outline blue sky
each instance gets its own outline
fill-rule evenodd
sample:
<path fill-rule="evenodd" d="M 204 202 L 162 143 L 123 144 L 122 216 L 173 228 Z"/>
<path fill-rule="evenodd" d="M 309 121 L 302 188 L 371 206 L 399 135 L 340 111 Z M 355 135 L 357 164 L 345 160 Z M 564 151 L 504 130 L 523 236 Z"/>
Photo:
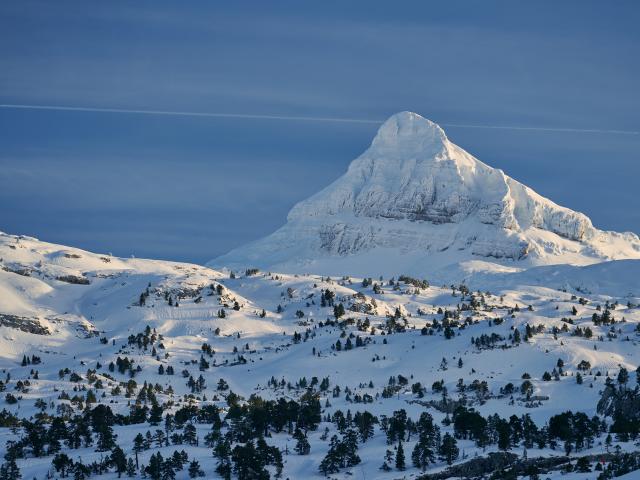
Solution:
<path fill-rule="evenodd" d="M 640 2 L 531 2 L 505 1 L 379 2 L 41 2 L 17 1 L 0 3 L 0 104 L 87 106 L 106 108 L 382 119 L 400 110 L 413 110 L 439 123 L 639 131 L 640 127 Z M 0 109 L 0 229 L 101 252 L 203 262 L 245 242 L 264 236 L 282 224 L 290 207 L 339 176 L 368 145 L 378 126 L 372 124 L 162 116 L 110 113 Z M 450 138 L 486 163 L 499 168 L 558 203 L 588 214 L 599 228 L 640 232 L 640 135 L 481 129 L 445 128 Z"/>

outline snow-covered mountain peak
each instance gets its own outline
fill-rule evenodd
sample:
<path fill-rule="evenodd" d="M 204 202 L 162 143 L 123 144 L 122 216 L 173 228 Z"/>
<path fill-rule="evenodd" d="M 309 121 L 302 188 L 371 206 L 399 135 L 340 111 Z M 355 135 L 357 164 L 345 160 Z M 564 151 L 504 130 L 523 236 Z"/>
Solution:
<path fill-rule="evenodd" d="M 445 148 L 448 141 L 444 131 L 435 123 L 413 112 L 404 111 L 393 115 L 381 125 L 372 143 L 371 149 L 388 151 L 393 150 L 399 154 L 431 156 Z"/>
<path fill-rule="evenodd" d="M 640 258 L 640 239 L 633 233 L 622 234 L 597 230 L 586 215 L 558 205 L 508 176 L 501 170 L 490 167 L 450 141 L 438 125 L 415 113 L 399 112 L 383 123 L 369 148 L 350 164 L 345 174 L 322 190 L 294 206 L 287 217 L 288 223 L 269 237 L 233 251 L 212 263 L 217 266 L 256 266 L 284 271 L 346 272 L 367 275 L 376 274 L 371 268 L 380 268 L 378 257 L 381 251 L 395 273 L 446 271 L 452 265 L 479 257 L 503 263 L 516 261 L 523 266 L 563 263 L 588 264 L 613 259 Z M 332 266 L 325 271 L 320 264 Z"/>

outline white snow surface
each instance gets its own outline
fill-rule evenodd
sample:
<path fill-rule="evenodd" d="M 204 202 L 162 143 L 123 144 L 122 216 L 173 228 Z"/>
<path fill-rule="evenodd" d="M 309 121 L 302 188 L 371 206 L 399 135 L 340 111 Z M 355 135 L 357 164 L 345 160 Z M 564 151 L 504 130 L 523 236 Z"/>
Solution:
<path fill-rule="evenodd" d="M 293 207 L 284 226 L 265 238 L 236 249 L 210 262 L 213 267 L 256 267 L 294 273 L 312 272 L 330 274 L 375 275 L 382 272 L 428 275 L 446 281 L 460 280 L 451 274 L 460 262 L 476 259 L 518 268 L 563 263 L 582 265 L 617 259 L 640 259 L 640 240 L 636 234 L 602 231 L 595 228 L 587 216 L 555 204 L 504 173 L 485 164 L 448 140 L 443 130 L 436 124 L 413 112 L 401 112 L 390 117 L 380 128 L 370 147 L 350 164 L 346 173 L 324 189 Z"/>
<path fill-rule="evenodd" d="M 75 406 L 60 397 L 61 390 L 72 394 L 78 386 L 93 388 L 84 378 L 88 369 L 95 369 L 105 389 L 95 389 L 99 400 L 118 413 L 128 414 L 130 399 L 112 392 L 115 386 L 128 381 L 130 375 L 107 371 L 106 366 L 120 355 L 130 357 L 141 369 L 134 380 L 173 387 L 174 393 L 158 393 L 159 400 L 173 403 L 170 412 L 188 403 L 215 404 L 225 412 L 227 402 L 214 386 L 223 378 L 238 395 L 298 398 L 305 390 L 268 387 L 271 376 L 295 384 L 301 377 L 330 377 L 330 390 L 322 394 L 323 416 L 337 411 L 369 411 L 380 417 L 403 407 L 414 421 L 424 411 L 429 411 L 440 426 L 445 414 L 419 402 L 408 386 L 389 399 L 378 396 L 391 376 L 402 375 L 427 387 L 424 402 L 441 398 L 428 387 L 440 379 L 455 399 L 458 382 L 488 381 L 488 398 L 480 402 L 469 392 L 470 404 L 484 415 L 497 413 L 503 417 L 528 413 L 540 427 L 553 415 L 570 409 L 593 415 L 606 375 L 615 376 L 621 365 L 633 372 L 640 364 L 639 342 L 640 306 L 640 260 L 613 261 L 582 267 L 568 265 L 542 266 L 525 271 L 476 260 L 460 264 L 458 274 L 469 279 L 469 288 L 486 292 L 487 309 L 462 312 L 472 320 L 449 341 L 441 334 L 421 335 L 420 328 L 444 317 L 437 309 L 453 310 L 470 299 L 437 284 L 417 290 L 412 285 L 389 286 L 386 274 L 379 293 L 356 278 L 280 274 L 260 272 L 229 279 L 229 274 L 196 265 L 162 261 L 116 258 L 18 236 L 0 234 L 0 314 L 32 319 L 49 330 L 50 335 L 38 335 L 0 324 L 0 371 L 11 376 L 6 389 L 20 398 L 14 406 L 0 399 L 1 407 L 28 419 L 38 412 L 35 401 L 45 399 L 47 413 L 54 414 L 59 405 Z M 387 445 L 378 425 L 373 438 L 359 446 L 360 466 L 344 469 L 332 478 L 417 478 L 420 472 L 409 463 L 405 472 L 379 470 Z M 346 326 L 346 332 L 367 339 L 365 346 L 336 352 L 332 347 L 338 339 L 346 340 L 339 327 L 318 324 L 332 316 L 332 308 L 320 306 L 319 295 L 325 289 L 332 290 L 356 323 L 369 319 L 376 332 Z M 318 431 L 308 432 L 312 450 L 309 456 L 287 455 L 283 479 L 322 478 L 317 468 L 329 446 L 320 438 L 325 427 L 336 433 L 332 423 L 322 422 Z M 166 457 L 176 449 L 186 449 L 191 457 L 199 460 L 208 478 L 218 478 L 210 448 L 175 445 L 151 448 L 140 455 L 143 464 L 158 450 Z M 147 324 L 163 336 L 163 356 L 127 346 L 127 337 L 142 332 Z M 533 407 L 516 393 L 512 402 L 499 391 L 510 382 L 519 388 L 524 371 L 530 374 L 539 403 Z M 38 458 L 29 457 L 18 462 L 24 478 L 44 478 L 53 472 L 50 455 Z M 134 435 L 158 428 L 146 423 L 115 428 L 118 442 L 129 456 Z M 189 389 L 179 371 L 206 378 L 206 397 L 186 399 Z M 593 325 L 591 318 L 605 302 L 614 304 L 615 327 Z M 382 337 L 387 319 L 398 307 L 406 321 L 407 331 Z M 373 403 L 357 403 L 330 394 L 334 386 L 375 397 Z M 484 451 L 469 440 L 460 440 L 461 461 L 496 450 L 495 444 Z M 470 338 L 497 333 L 504 338 L 495 349 L 476 349 Z M 516 327 L 523 333 L 526 325 L 540 326 L 540 333 L 516 346 L 508 339 Z M 199 372 L 197 363 L 203 342 L 213 346 L 212 368 Z M 91 447 L 65 452 L 88 463 L 105 455 Z M 283 450 L 293 448 L 289 434 L 275 434 L 267 441 Z M 564 371 L 557 381 L 543 381 L 543 372 L 553 370 L 559 358 L 564 361 Z M 576 383 L 577 364 L 584 359 L 592 366 L 581 386 Z M 605 450 L 603 437 L 577 455 L 600 454 Z M 0 456 L 6 441 L 18 438 L 9 428 L 0 428 Z M 23 354 L 41 356 L 42 364 L 20 366 Z M 84 377 L 80 384 L 58 373 L 64 367 Z M 571 335 L 574 327 L 593 329 L 593 338 Z M 559 451 L 530 449 L 528 456 L 557 455 Z M 292 341 L 293 332 L 310 333 L 308 340 L 296 344 Z M 175 367 L 175 376 L 158 375 L 159 365 Z M 19 393 L 15 388 L 16 381 L 29 378 L 29 388 Z M 247 364 L 235 364 L 234 346 L 247 358 Z M 148 287 L 150 294 L 144 307 L 137 304 L 139 297 Z M 168 306 L 164 293 L 179 299 L 180 306 Z M 428 472 L 443 470 L 447 465 L 439 460 Z M 210 426 L 197 425 L 201 442 Z M 569 325 L 570 330 L 554 336 L 552 329 Z M 408 456 L 416 442 L 415 438 L 404 445 Z M 227 316 L 221 319 L 216 313 L 227 303 Z M 587 479 L 594 475 L 574 474 L 564 478 Z M 211 286 L 222 285 L 223 295 L 215 294 Z M 86 279 L 86 283 L 69 283 L 69 278 Z M 95 478 L 116 479 L 115 472 Z M 620 443 L 623 450 L 633 448 L 633 443 Z M 505 321 L 498 325 L 488 321 L 499 317 Z M 372 307 L 365 314 L 357 305 Z M 229 308 L 237 300 L 240 310 Z M 184 470 L 176 478 L 187 480 Z"/>

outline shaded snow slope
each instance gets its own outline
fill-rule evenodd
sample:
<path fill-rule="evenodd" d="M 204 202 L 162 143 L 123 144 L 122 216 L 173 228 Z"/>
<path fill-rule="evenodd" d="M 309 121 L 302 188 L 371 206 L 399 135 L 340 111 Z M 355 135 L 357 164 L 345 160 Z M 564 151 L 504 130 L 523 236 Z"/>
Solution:
<path fill-rule="evenodd" d="M 466 282 L 473 286 L 481 287 L 485 289 L 500 290 L 507 288 L 514 289 L 524 286 L 542 286 L 555 289 L 587 294 L 595 293 L 623 298 L 640 299 L 640 260 L 615 260 L 585 266 L 561 265 L 554 265 L 535 267 L 518 272 L 491 270 L 468 264 L 463 264 L 461 270 L 467 273 Z"/>
<path fill-rule="evenodd" d="M 388 260 L 410 266 L 411 273 L 433 273 L 468 259 L 479 258 L 516 266 L 525 266 L 561 263 L 589 264 L 612 259 L 640 258 L 640 239 L 633 233 L 604 232 L 596 229 L 585 215 L 557 205 L 497 169 L 491 168 L 449 141 L 438 125 L 414 113 L 401 112 L 388 119 L 380 128 L 369 149 L 352 162 L 344 175 L 324 189 L 293 207 L 284 226 L 266 238 L 237 249 L 211 262 L 213 266 L 258 267 L 284 271 L 373 275 L 381 272 L 379 262 L 372 266 L 371 258 L 379 259 L 385 267 Z"/>

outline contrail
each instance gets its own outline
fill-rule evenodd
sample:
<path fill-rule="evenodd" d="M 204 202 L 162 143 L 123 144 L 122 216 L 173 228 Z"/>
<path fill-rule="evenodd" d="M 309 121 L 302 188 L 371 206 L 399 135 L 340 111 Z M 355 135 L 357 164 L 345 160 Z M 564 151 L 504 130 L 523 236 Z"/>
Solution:
<path fill-rule="evenodd" d="M 495 129 L 502 129 L 528 131 L 556 132 L 583 133 L 596 133 L 609 134 L 632 135 L 640 135 L 640 131 L 634 131 L 610 129 L 586 129 L 554 127 L 544 127 L 510 126 L 486 125 L 460 124 L 448 124 L 442 123 L 441 126 L 463 128 Z"/>
<path fill-rule="evenodd" d="M 221 118 L 252 119 L 278 120 L 295 121 L 330 122 L 379 124 L 385 120 L 378 120 L 332 117 L 320 117 L 298 116 L 255 114 L 229 113 L 203 112 L 169 111 L 157 110 L 118 109 L 114 108 L 84 107 L 68 106 L 38 105 L 0 104 L 0 108 L 66 111 L 89 112 L 134 114 L 175 116 L 198 117 Z"/>
<path fill-rule="evenodd" d="M 9 109 L 41 110 L 110 113 L 194 117 L 243 119 L 294 121 L 346 123 L 373 124 L 382 124 L 385 119 L 373 119 L 338 117 L 324 117 L 302 116 L 260 114 L 240 113 L 208 112 L 173 111 L 138 109 L 105 108 L 95 107 L 47 105 L 0 104 L 0 108 Z M 640 135 L 640 131 L 636 131 L 609 129 L 588 129 L 553 127 L 523 126 L 495 125 L 440 123 L 444 127 L 455 128 L 492 129 L 526 131 L 609 134 L 626 135 Z"/>

